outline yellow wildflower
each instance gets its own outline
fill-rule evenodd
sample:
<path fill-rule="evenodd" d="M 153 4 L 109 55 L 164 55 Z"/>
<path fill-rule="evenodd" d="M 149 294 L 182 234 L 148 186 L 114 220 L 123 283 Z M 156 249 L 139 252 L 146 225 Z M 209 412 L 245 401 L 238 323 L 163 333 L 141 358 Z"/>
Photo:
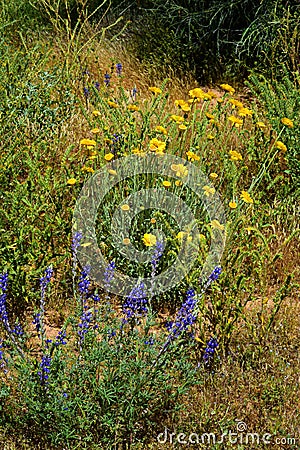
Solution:
<path fill-rule="evenodd" d="M 202 188 L 204 191 L 204 193 L 208 198 L 211 194 L 212 196 L 215 192 L 215 189 L 214 188 L 207 185 L 206 185 Z"/>
<path fill-rule="evenodd" d="M 142 240 L 143 242 L 146 246 L 150 247 L 155 245 L 157 240 L 155 235 L 146 233 L 143 238 Z"/>
<path fill-rule="evenodd" d="M 237 207 L 237 203 L 235 201 L 231 201 L 230 203 L 229 201 L 229 207 L 232 209 L 236 209 Z"/>
<path fill-rule="evenodd" d="M 189 96 L 191 97 L 200 99 L 203 98 L 204 92 L 201 88 L 196 88 L 189 91 Z"/>
<path fill-rule="evenodd" d="M 139 109 L 140 108 L 136 105 L 133 105 L 131 104 L 127 106 L 127 109 L 130 111 L 138 111 Z"/>
<path fill-rule="evenodd" d="M 213 179 L 214 179 L 218 178 L 218 174 L 213 172 L 214 173 L 210 173 L 209 177 Z"/>
<path fill-rule="evenodd" d="M 72 185 L 76 184 L 77 180 L 75 178 L 71 178 L 67 180 L 67 183 L 68 185 Z"/>
<path fill-rule="evenodd" d="M 128 245 L 130 243 L 130 239 L 128 238 L 124 238 L 123 240 L 123 244 Z"/>
<path fill-rule="evenodd" d="M 243 103 L 238 100 L 237 100 L 233 98 L 228 101 L 232 104 L 233 109 L 234 108 L 236 107 L 240 108 L 243 108 Z"/>
<path fill-rule="evenodd" d="M 93 173 L 94 173 L 94 169 L 92 167 L 84 166 L 83 166 L 81 170 L 86 172 Z"/>
<path fill-rule="evenodd" d="M 156 222 L 156 219 L 155 218 L 151 218 L 150 222 L 153 224 L 157 223 Z"/>
<path fill-rule="evenodd" d="M 220 87 L 224 90 L 228 92 L 232 95 L 234 94 L 235 90 L 233 87 L 228 84 L 221 84 Z"/>
<path fill-rule="evenodd" d="M 119 106 L 116 102 L 109 100 L 107 102 L 110 107 L 114 108 L 118 108 Z"/>
<path fill-rule="evenodd" d="M 287 147 L 286 146 L 283 142 L 279 141 L 278 140 L 275 144 L 275 147 L 284 152 L 288 151 L 287 150 Z"/>
<path fill-rule="evenodd" d="M 188 242 L 192 241 L 192 236 L 186 234 L 188 234 L 188 233 L 181 231 L 177 234 L 176 238 L 180 240 L 183 240 L 186 235 L 187 235 L 187 240 Z"/>
<path fill-rule="evenodd" d="M 164 129 L 164 127 L 159 125 L 160 126 L 156 126 L 155 131 L 159 133 L 161 133 L 165 135 L 167 135 L 167 131 L 165 127 Z"/>
<path fill-rule="evenodd" d="M 248 115 L 248 116 L 252 116 L 253 115 L 253 111 L 245 107 L 238 109 L 238 115 L 242 117 L 244 117 Z"/>
<path fill-rule="evenodd" d="M 96 117 L 101 115 L 101 112 L 97 110 L 95 110 L 91 113 Z"/>
<path fill-rule="evenodd" d="M 192 162 L 195 161 L 199 161 L 200 159 L 200 157 L 198 155 L 191 151 L 187 151 L 189 152 L 186 152 L 186 154 L 188 158 L 188 160 Z"/>
<path fill-rule="evenodd" d="M 109 174 L 113 175 L 117 175 L 117 171 L 112 169 L 110 169 L 108 170 Z"/>
<path fill-rule="evenodd" d="M 89 139 L 83 139 L 80 141 L 80 145 L 90 146 L 91 147 L 96 146 L 96 141 Z"/>
<path fill-rule="evenodd" d="M 242 155 L 239 152 L 232 150 L 229 151 L 230 157 L 230 159 L 233 161 L 243 160 L 243 159 Z"/>
<path fill-rule="evenodd" d="M 188 175 L 188 169 L 182 164 L 172 164 L 171 166 L 171 170 L 175 171 L 177 177 L 184 177 Z"/>
<path fill-rule="evenodd" d="M 183 117 L 176 115 L 172 115 L 171 114 L 170 119 L 176 122 L 177 123 L 184 122 L 185 119 Z"/>
<path fill-rule="evenodd" d="M 161 153 L 165 150 L 166 146 L 166 143 L 157 139 L 158 138 L 154 138 L 150 140 L 150 149 L 151 151 L 155 151 L 157 153 Z"/>
<path fill-rule="evenodd" d="M 171 182 L 166 180 L 165 179 L 162 183 L 164 187 L 170 187 L 171 186 Z"/>
<path fill-rule="evenodd" d="M 188 103 L 184 100 L 175 100 L 174 104 L 182 109 L 183 111 L 188 112 L 189 112 L 191 108 L 190 107 Z"/>
<path fill-rule="evenodd" d="M 104 158 L 106 161 L 110 161 L 114 158 L 114 154 L 113 153 L 109 153 L 105 155 L 104 154 Z"/>
<path fill-rule="evenodd" d="M 285 117 L 286 118 L 282 118 L 281 121 L 281 123 L 285 125 L 290 128 L 293 128 L 294 124 L 293 126 L 293 121 Z"/>
<path fill-rule="evenodd" d="M 182 185 L 182 181 L 180 180 L 176 180 L 175 183 L 176 186 L 181 186 Z"/>
<path fill-rule="evenodd" d="M 161 94 L 162 92 L 162 90 L 160 88 L 156 87 L 149 87 L 149 90 L 156 95 Z"/>
<path fill-rule="evenodd" d="M 246 203 L 253 204 L 254 202 L 250 195 L 247 191 L 242 191 L 241 195 L 240 196 L 242 200 Z"/>
<path fill-rule="evenodd" d="M 206 112 L 205 114 L 207 118 L 211 119 L 215 119 L 215 116 L 210 113 Z"/>
<path fill-rule="evenodd" d="M 90 131 L 94 134 L 98 134 L 100 131 L 100 129 L 98 128 L 94 128 Z"/>
<path fill-rule="evenodd" d="M 242 125 L 243 125 L 243 120 L 240 119 L 234 116 L 229 116 L 228 119 L 230 121 L 238 128 L 239 127 Z"/>
<path fill-rule="evenodd" d="M 130 210 L 130 206 L 128 204 L 124 204 L 121 206 L 121 210 L 124 211 L 126 211 Z"/>
<path fill-rule="evenodd" d="M 212 140 L 215 139 L 215 136 L 211 134 L 207 134 L 207 138 L 208 140 Z"/>
<path fill-rule="evenodd" d="M 266 125 L 264 124 L 265 123 L 260 121 L 255 124 L 260 128 L 266 128 Z"/>
<path fill-rule="evenodd" d="M 187 126 L 181 123 L 180 125 L 179 123 L 178 129 L 182 131 L 186 130 L 187 128 Z"/>

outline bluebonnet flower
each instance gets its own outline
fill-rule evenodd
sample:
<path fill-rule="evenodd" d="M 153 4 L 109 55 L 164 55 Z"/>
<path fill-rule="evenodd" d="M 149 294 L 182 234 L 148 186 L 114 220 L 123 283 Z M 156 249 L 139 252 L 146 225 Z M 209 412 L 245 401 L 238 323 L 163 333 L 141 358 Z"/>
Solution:
<path fill-rule="evenodd" d="M 138 92 L 136 87 L 134 85 L 134 87 L 131 94 L 132 98 L 134 102 L 136 101 L 136 97 L 137 93 Z"/>
<path fill-rule="evenodd" d="M 111 75 L 106 72 L 104 76 L 104 82 L 106 86 L 107 87 L 108 87 L 110 83 Z"/>
<path fill-rule="evenodd" d="M 40 313 L 36 313 L 34 316 L 33 322 L 32 322 L 35 326 L 37 332 L 39 333 L 41 329 L 41 315 Z"/>
<path fill-rule="evenodd" d="M 150 337 L 149 339 L 145 341 L 145 344 L 148 345 L 153 345 L 154 344 L 154 340 L 153 337 Z"/>
<path fill-rule="evenodd" d="M 0 367 L 1 369 L 4 368 L 5 364 L 4 355 L 4 353 L 2 349 L 3 349 L 3 342 L 4 341 L 0 340 Z"/>
<path fill-rule="evenodd" d="M 87 87 L 84 87 L 83 90 L 84 96 L 87 100 L 89 97 L 89 91 Z"/>
<path fill-rule="evenodd" d="M 108 339 L 111 339 L 112 337 L 116 336 L 116 331 L 114 330 L 112 330 L 108 332 Z"/>
<path fill-rule="evenodd" d="M 15 323 L 15 325 L 13 329 L 12 328 L 12 333 L 13 333 L 17 336 L 22 336 L 24 333 L 22 327 L 19 323 Z"/>
<path fill-rule="evenodd" d="M 94 85 L 95 87 L 99 92 L 100 88 L 100 84 L 97 80 L 97 83 L 96 81 Z"/>
<path fill-rule="evenodd" d="M 78 328 L 79 326 L 78 334 L 80 338 L 80 347 L 82 343 L 83 343 L 85 335 L 88 331 L 93 318 L 92 312 L 90 310 L 88 311 L 84 310 L 80 318 L 80 323 L 79 321 Z"/>
<path fill-rule="evenodd" d="M 143 283 L 141 283 L 134 287 L 129 295 L 126 299 L 123 304 L 123 312 L 125 316 L 125 324 L 129 320 L 148 313 L 147 304 L 147 296 L 145 292 L 145 288 Z"/>
<path fill-rule="evenodd" d="M 178 312 L 174 322 L 167 324 L 167 328 L 170 333 L 167 342 L 169 342 L 174 339 L 180 336 L 184 332 L 186 331 L 188 327 L 192 325 L 196 320 L 196 315 L 194 311 L 197 301 L 194 289 L 188 289 L 186 299 Z"/>
<path fill-rule="evenodd" d="M 40 380 L 41 384 L 43 385 L 47 384 L 49 376 L 51 364 L 52 359 L 51 359 L 50 355 L 45 354 L 45 355 L 42 356 L 42 360 L 40 364 L 40 367 L 41 369 L 38 373 Z"/>
<path fill-rule="evenodd" d="M 122 72 L 122 65 L 121 63 L 117 63 L 116 66 L 116 71 L 118 76 L 121 76 Z"/>
<path fill-rule="evenodd" d="M 152 267 L 152 276 L 154 276 L 157 268 L 157 266 L 162 255 L 164 250 L 164 246 L 163 242 L 157 241 L 156 244 L 152 257 L 151 263 Z"/>
<path fill-rule="evenodd" d="M 88 276 L 90 271 L 90 267 L 88 266 L 87 266 L 83 268 L 83 269 L 80 276 L 78 286 L 79 293 L 81 294 L 81 297 L 85 299 L 88 298 L 89 294 L 89 288 L 91 283 Z"/>
<path fill-rule="evenodd" d="M 105 286 L 108 286 L 111 282 L 114 276 L 116 266 L 114 261 L 113 263 L 113 261 L 109 263 L 105 270 L 104 275 Z"/>
<path fill-rule="evenodd" d="M 211 274 L 210 273 L 209 280 L 214 281 L 218 279 L 222 271 L 222 268 L 218 266 L 216 266 Z"/>
<path fill-rule="evenodd" d="M 54 343 L 55 346 L 64 345 L 68 344 L 67 343 L 66 339 L 65 341 L 66 335 L 66 330 L 61 330 L 56 337 L 56 339 Z"/>
<path fill-rule="evenodd" d="M 218 347 L 218 343 L 216 338 L 210 338 L 209 342 L 208 340 L 207 346 L 204 352 L 203 359 L 206 364 L 209 364 L 212 360 L 217 347 Z"/>
<path fill-rule="evenodd" d="M 8 331 L 11 331 L 10 328 L 6 306 L 7 291 L 8 285 L 8 273 L 5 273 L 0 275 L 0 293 L 1 291 L 0 300 L 0 320 L 1 320 Z"/>
<path fill-rule="evenodd" d="M 43 315 L 44 311 L 44 308 L 45 292 L 47 286 L 50 282 L 53 275 L 53 271 L 52 266 L 50 266 L 45 270 L 44 275 L 44 276 L 40 278 L 41 297 L 41 312 Z"/>

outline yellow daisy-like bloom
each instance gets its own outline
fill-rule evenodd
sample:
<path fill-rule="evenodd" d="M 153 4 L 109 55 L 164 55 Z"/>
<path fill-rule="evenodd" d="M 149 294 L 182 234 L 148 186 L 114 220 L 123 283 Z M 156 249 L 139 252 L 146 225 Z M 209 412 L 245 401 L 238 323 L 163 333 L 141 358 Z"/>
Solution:
<path fill-rule="evenodd" d="M 177 177 L 184 177 L 188 175 L 188 169 L 182 164 L 172 164 L 171 166 L 171 170 L 175 171 Z"/>
<path fill-rule="evenodd" d="M 171 114 L 170 119 L 176 122 L 177 123 L 185 122 L 183 121 L 186 120 L 182 117 L 177 115 L 172 115 Z"/>
<path fill-rule="evenodd" d="M 215 139 L 215 136 L 211 134 L 208 134 L 207 137 L 208 140 L 212 140 Z"/>
<path fill-rule="evenodd" d="M 166 143 L 157 139 L 158 138 L 154 138 L 150 140 L 150 147 L 149 147 L 151 151 L 155 151 L 157 153 L 163 153 L 166 148 Z"/>
<path fill-rule="evenodd" d="M 160 88 L 156 87 L 149 87 L 149 90 L 156 95 L 161 94 L 162 92 L 162 90 Z"/>
<path fill-rule="evenodd" d="M 237 207 L 237 203 L 235 201 L 231 201 L 230 203 L 229 201 L 229 207 L 232 209 L 236 209 Z"/>
<path fill-rule="evenodd" d="M 156 236 L 150 233 L 146 233 L 143 238 L 142 240 L 144 244 L 148 247 L 150 247 L 156 245 L 156 240 L 157 242 Z"/>
<path fill-rule="evenodd" d="M 243 125 L 243 120 L 240 119 L 234 116 L 230 116 L 229 115 L 228 120 L 231 121 L 237 128 Z"/>
<path fill-rule="evenodd" d="M 192 236 L 188 235 L 188 233 L 181 231 L 177 234 L 176 238 L 180 240 L 183 240 L 185 237 L 186 236 L 187 243 L 188 242 L 192 241 Z"/>
<path fill-rule="evenodd" d="M 213 229 L 217 229 L 221 231 L 225 229 L 223 228 L 225 228 L 223 224 L 219 224 L 221 223 L 216 219 L 215 219 L 213 220 L 212 220 L 210 224 Z"/>
<path fill-rule="evenodd" d="M 239 152 L 232 150 L 229 151 L 230 157 L 230 159 L 233 161 L 243 160 L 243 159 L 242 155 Z"/>
<path fill-rule="evenodd" d="M 188 158 L 188 160 L 192 162 L 195 161 L 199 161 L 200 159 L 200 157 L 198 155 L 191 151 L 187 151 L 189 152 L 186 152 L 186 154 Z"/>
<path fill-rule="evenodd" d="M 166 180 L 165 179 L 162 183 L 164 187 L 170 187 L 171 186 L 171 182 Z"/>
<path fill-rule="evenodd" d="M 94 169 L 92 167 L 84 166 L 83 166 L 81 170 L 86 172 L 93 173 L 94 173 Z"/>
<path fill-rule="evenodd" d="M 116 102 L 109 100 L 107 102 L 110 107 L 114 108 L 118 108 L 119 106 Z"/>
<path fill-rule="evenodd" d="M 215 194 L 215 190 L 214 188 L 207 185 L 204 185 L 202 189 L 204 190 L 204 194 L 208 197 L 211 195 L 214 195 Z"/>
<path fill-rule="evenodd" d="M 110 161 L 114 158 L 114 154 L 113 153 L 109 153 L 105 155 L 104 154 L 104 158 L 106 161 Z"/>
<path fill-rule="evenodd" d="M 246 203 L 253 204 L 254 202 L 252 198 L 248 192 L 246 191 L 242 191 L 240 196 L 242 200 Z"/>
<path fill-rule="evenodd" d="M 185 131 L 187 128 L 187 126 L 181 123 L 180 125 L 179 123 L 178 129 L 182 131 Z"/>
<path fill-rule="evenodd" d="M 265 123 L 260 121 L 255 124 L 260 128 L 266 128 L 266 125 L 264 124 Z"/>
<path fill-rule="evenodd" d="M 67 180 L 67 184 L 69 185 L 73 185 L 77 183 L 77 180 L 75 178 L 71 178 Z"/>
<path fill-rule="evenodd" d="M 91 133 L 96 134 L 97 134 L 101 131 L 100 130 L 99 128 L 93 128 L 91 131 Z"/>
<path fill-rule="evenodd" d="M 243 108 L 243 103 L 238 100 L 237 100 L 233 98 L 228 101 L 232 104 L 233 109 L 234 108 L 236 107 L 240 108 Z"/>
<path fill-rule="evenodd" d="M 182 185 L 182 181 L 180 180 L 176 180 L 175 183 L 176 186 L 181 186 Z"/>
<path fill-rule="evenodd" d="M 210 173 L 209 177 L 213 179 L 214 179 L 218 178 L 218 174 L 213 172 L 214 173 Z"/>
<path fill-rule="evenodd" d="M 196 88 L 189 91 L 189 96 L 195 98 L 202 99 L 205 93 L 204 92 L 201 88 Z"/>
<path fill-rule="evenodd" d="M 136 105 L 128 105 L 127 108 L 129 111 L 138 111 L 139 109 L 140 108 Z"/>
<path fill-rule="evenodd" d="M 238 109 L 238 115 L 242 117 L 251 116 L 253 115 L 253 111 L 245 107 Z"/>
<path fill-rule="evenodd" d="M 174 104 L 182 109 L 183 111 L 188 112 L 189 112 L 191 108 L 190 107 L 188 103 L 184 100 L 175 100 Z"/>
<path fill-rule="evenodd" d="M 161 133 L 165 135 L 167 135 L 168 134 L 166 128 L 163 128 L 165 127 L 158 125 L 160 126 L 156 126 L 155 131 L 159 133 Z"/>
<path fill-rule="evenodd" d="M 83 139 L 80 141 L 80 145 L 83 145 L 92 147 L 96 146 L 96 142 L 95 140 L 87 139 Z"/>
<path fill-rule="evenodd" d="M 112 169 L 110 169 L 109 168 L 108 173 L 112 175 L 117 175 L 117 171 Z"/>
<path fill-rule="evenodd" d="M 275 147 L 284 152 L 288 151 L 287 150 L 287 147 L 286 146 L 283 142 L 279 141 L 278 140 L 275 144 Z"/>
<path fill-rule="evenodd" d="M 232 95 L 234 94 L 235 90 L 233 87 L 228 84 L 221 84 L 220 87 L 224 90 L 228 92 Z"/>
<path fill-rule="evenodd" d="M 123 244 L 128 245 L 130 244 L 130 239 L 128 238 L 124 238 L 123 240 Z"/>
<path fill-rule="evenodd" d="M 211 100 L 212 98 L 212 96 L 208 93 L 204 93 L 202 98 L 207 101 Z"/>
<path fill-rule="evenodd" d="M 95 110 L 91 113 L 96 117 L 101 115 L 101 112 L 97 110 Z"/>
<path fill-rule="evenodd" d="M 285 125 L 290 128 L 293 128 L 294 125 L 292 120 L 285 117 L 286 118 L 282 118 L 281 121 L 281 123 Z"/>
<path fill-rule="evenodd" d="M 206 112 L 205 114 L 207 118 L 211 119 L 215 119 L 215 116 L 210 113 Z"/>
<path fill-rule="evenodd" d="M 128 204 L 124 204 L 121 206 L 121 210 L 124 211 L 126 211 L 130 210 L 130 206 Z"/>
<path fill-rule="evenodd" d="M 153 224 L 157 223 L 156 222 L 156 219 L 155 218 L 151 218 L 150 222 Z"/>

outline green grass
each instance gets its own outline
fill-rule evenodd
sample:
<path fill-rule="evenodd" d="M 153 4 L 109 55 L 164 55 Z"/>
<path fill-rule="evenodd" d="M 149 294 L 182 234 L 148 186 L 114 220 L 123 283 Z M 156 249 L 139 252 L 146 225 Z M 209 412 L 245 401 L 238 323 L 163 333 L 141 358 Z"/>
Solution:
<path fill-rule="evenodd" d="M 19 319 L 26 333 L 21 339 L 3 326 L 0 331 L 4 366 L 0 370 L 0 447 L 6 449 L 168 448 L 157 443 L 157 436 L 167 428 L 176 434 L 235 432 L 237 419 L 246 423 L 248 431 L 280 438 L 296 438 L 288 448 L 297 448 L 299 441 L 297 402 L 299 363 L 298 351 L 299 243 L 298 200 L 299 150 L 299 79 L 286 68 L 282 81 L 271 81 L 254 71 L 245 89 L 234 93 L 230 86 L 209 88 L 189 94 L 198 85 L 188 73 L 182 81 L 175 78 L 158 81 L 161 74 L 146 71 L 123 46 L 103 39 L 90 22 L 87 11 L 74 23 L 66 8 L 56 15 L 45 0 L 43 18 L 36 32 L 14 32 L 13 13 L 16 21 L 29 8 L 26 25 L 33 28 L 42 13 L 23 2 L 2 9 L 0 32 L 1 128 L 0 177 L 0 274 L 9 273 L 7 305 L 11 326 Z M 168 172 L 127 177 L 108 192 L 98 212 L 96 227 L 97 242 L 108 261 L 114 260 L 119 271 L 132 276 L 151 276 L 152 265 L 128 260 L 113 242 L 111 228 L 113 214 L 125 203 L 119 234 L 122 239 L 128 238 L 139 251 L 145 250 L 144 234 L 165 235 L 165 252 L 158 265 L 158 271 L 172 267 L 183 241 L 186 252 L 199 244 L 196 263 L 176 287 L 151 299 L 153 310 L 147 319 L 129 321 L 120 332 L 122 297 L 111 296 L 112 311 L 107 307 L 108 293 L 95 283 L 90 285 L 90 292 L 100 296 L 99 311 L 95 311 L 91 297 L 83 301 L 93 312 L 98 328 L 89 330 L 83 343 L 78 339 L 78 323 L 82 320 L 83 306 L 76 290 L 79 275 L 75 276 L 71 250 L 73 212 L 82 188 L 98 170 L 110 170 L 108 177 L 115 178 L 114 167 L 122 157 L 134 155 L 141 161 L 150 153 L 159 160 L 155 145 L 163 149 L 164 155 L 183 158 L 187 165 Z M 177 222 L 185 217 L 182 209 L 173 217 L 158 208 L 147 209 L 134 216 L 128 235 L 122 234 L 132 204 L 131 195 L 146 187 L 164 190 L 182 199 L 193 212 L 200 236 L 191 235 L 193 227 L 182 229 Z M 193 327 L 194 339 L 186 333 L 163 353 L 162 348 L 167 338 L 166 321 L 173 319 L 191 285 L 199 295 L 197 320 Z M 226 231 L 226 246 L 221 260 L 222 274 L 202 295 L 199 279 L 212 239 L 222 239 Z M 208 179 L 198 178 L 203 198 L 214 203 L 218 193 L 225 209 L 226 222 L 218 223 L 209 218 L 195 193 L 186 181 L 188 174 L 201 171 Z M 39 279 L 50 264 L 54 272 L 47 298 L 43 332 L 38 336 L 32 323 L 32 314 L 40 309 Z M 41 385 L 39 376 L 41 356 L 50 353 L 52 358 L 49 384 Z M 220 344 L 210 365 L 203 364 L 203 354 L 208 341 L 214 335 Z M 64 346 L 46 346 L 45 337 L 55 339 L 61 328 L 67 331 L 68 343 Z M 263 444 L 251 447 L 229 443 L 226 448 L 264 448 Z M 103 83 L 105 72 L 111 76 L 109 87 Z M 116 74 L 116 65 L 122 62 L 122 75 Z M 153 345 L 144 344 L 151 336 L 155 340 Z M 113 327 L 117 331 L 115 337 L 108 338 Z M 217 443 L 209 448 L 225 448 Z M 183 100 L 181 108 L 174 100 Z"/>

